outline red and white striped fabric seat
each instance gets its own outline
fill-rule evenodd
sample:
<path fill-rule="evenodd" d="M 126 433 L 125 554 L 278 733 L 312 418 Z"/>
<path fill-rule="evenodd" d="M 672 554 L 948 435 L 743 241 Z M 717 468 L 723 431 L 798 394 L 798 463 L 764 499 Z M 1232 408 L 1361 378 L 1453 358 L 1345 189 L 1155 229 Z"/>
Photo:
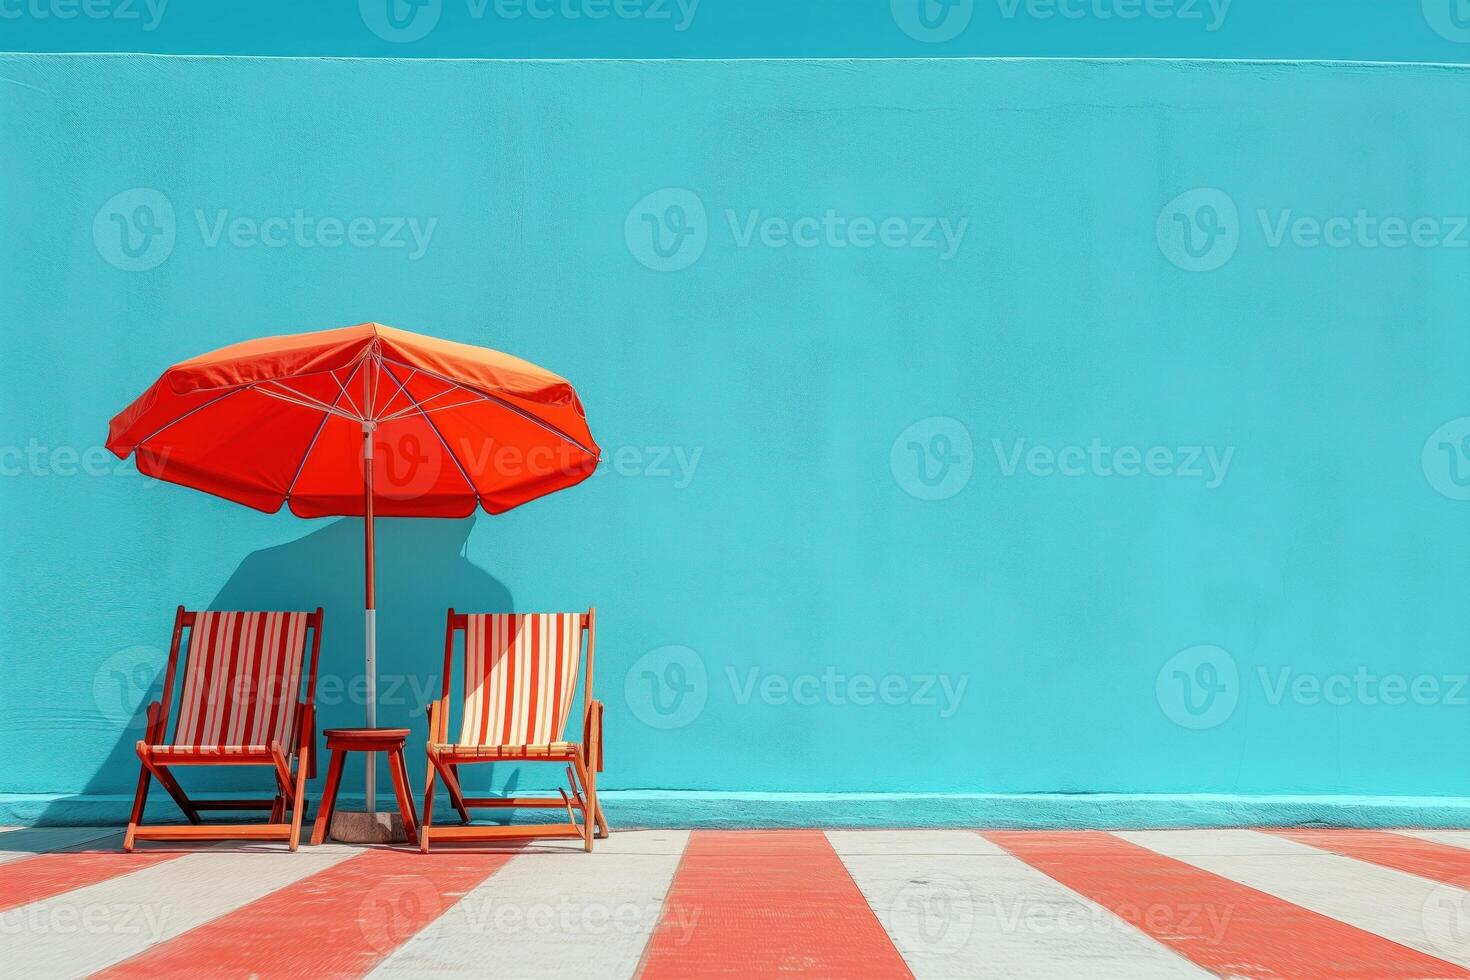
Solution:
<path fill-rule="evenodd" d="M 465 635 L 465 699 L 461 731 L 458 743 L 434 746 L 436 751 L 472 758 L 555 757 L 572 755 L 571 743 L 561 741 L 573 703 L 580 656 L 584 613 L 531 613 L 523 614 L 468 614 Z"/>
<path fill-rule="evenodd" d="M 171 746 L 154 746 L 153 754 L 158 757 L 189 754 L 253 755 L 266 754 L 274 741 L 287 753 L 292 753 L 309 613 L 301 612 L 229 612 L 199 611 L 191 632 L 177 722 Z"/>

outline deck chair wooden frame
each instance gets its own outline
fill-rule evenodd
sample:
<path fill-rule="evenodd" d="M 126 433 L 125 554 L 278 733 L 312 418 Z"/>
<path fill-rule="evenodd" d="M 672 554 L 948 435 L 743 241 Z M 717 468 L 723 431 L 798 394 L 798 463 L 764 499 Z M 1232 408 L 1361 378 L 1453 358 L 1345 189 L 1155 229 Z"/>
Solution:
<path fill-rule="evenodd" d="M 575 666 L 585 652 L 585 669 L 582 674 L 583 710 L 580 742 L 564 742 L 575 696 L 575 677 L 567 698 L 565 723 L 550 722 L 551 739 L 541 744 L 495 744 L 502 739 L 485 738 L 466 741 L 464 727 L 457 741 L 450 742 L 450 701 L 457 633 L 464 637 L 466 687 L 460 721 L 471 708 L 469 653 L 471 615 L 449 609 L 447 614 L 442 694 L 429 704 L 428 771 L 420 831 L 420 851 L 428 853 L 431 842 L 489 841 L 538 837 L 582 838 L 586 851 L 592 851 L 594 838 L 606 838 L 610 830 L 597 797 L 596 774 L 603 770 L 603 704 L 592 696 L 595 638 L 595 607 L 582 614 L 475 614 L 479 630 L 489 629 L 488 622 L 502 620 L 509 624 L 544 619 L 552 623 L 563 617 L 575 618 Z M 570 792 L 560 790 L 560 798 L 534 797 L 472 797 L 465 794 L 458 775 L 461 765 L 497 762 L 545 762 L 565 765 Z M 565 809 L 568 820 L 562 824 L 471 826 L 472 809 L 537 808 Z M 460 826 L 435 826 L 433 822 L 435 786 L 442 779 L 461 822 Z M 481 703 L 481 711 L 491 710 Z"/>
<path fill-rule="evenodd" d="M 203 636 L 197 649 L 195 640 L 204 616 L 216 617 L 253 615 L 192 611 L 177 607 L 161 698 L 148 705 L 145 737 L 136 743 L 141 769 L 132 812 L 123 843 L 124 851 L 132 851 L 137 840 L 286 840 L 292 852 L 298 849 L 304 813 L 309 804 L 305 796 L 305 780 L 315 776 L 315 693 L 323 611 L 287 615 L 304 617 L 301 641 L 303 659 L 295 689 L 277 691 L 278 719 L 286 718 L 287 744 L 271 737 L 262 745 L 230 745 L 221 737 L 210 738 L 207 745 L 175 745 L 186 713 L 192 657 L 211 640 Z M 278 788 L 274 797 L 262 799 L 190 799 L 171 771 L 176 766 L 259 766 L 271 768 Z M 187 825 L 144 825 L 143 816 L 151 780 L 156 780 L 169 794 L 189 821 Z M 202 811 L 270 811 L 266 823 L 241 824 L 203 823 Z M 280 731 L 280 721 L 272 722 L 268 708 L 259 721 L 242 719 L 241 725 L 261 732 Z M 172 718 L 170 714 L 175 687 L 179 689 L 178 711 Z M 208 706 L 199 725 L 207 727 L 215 709 Z M 181 649 L 185 651 L 182 679 L 176 685 Z M 274 622 L 282 632 L 289 629 L 281 619 Z M 197 718 L 200 708 L 197 703 L 190 715 Z"/>

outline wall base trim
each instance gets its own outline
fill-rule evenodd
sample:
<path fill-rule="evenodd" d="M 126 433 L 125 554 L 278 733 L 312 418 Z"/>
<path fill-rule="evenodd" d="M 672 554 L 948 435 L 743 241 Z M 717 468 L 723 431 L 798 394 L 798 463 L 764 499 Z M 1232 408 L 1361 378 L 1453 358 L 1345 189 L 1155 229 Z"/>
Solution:
<path fill-rule="evenodd" d="M 943 827 L 1136 829 L 1202 827 L 1295 826 L 1470 828 L 1470 798 L 1451 797 L 1175 795 L 1131 794 L 926 794 L 870 793 L 824 794 L 619 790 L 600 794 L 613 828 Z M 0 795 L 0 826 L 104 826 L 125 824 L 132 798 L 119 795 Z M 170 800 L 150 801 L 148 819 L 161 822 L 182 820 Z M 361 807 L 362 795 L 343 794 L 338 805 Z M 393 807 L 391 799 L 379 799 L 379 809 Z"/>

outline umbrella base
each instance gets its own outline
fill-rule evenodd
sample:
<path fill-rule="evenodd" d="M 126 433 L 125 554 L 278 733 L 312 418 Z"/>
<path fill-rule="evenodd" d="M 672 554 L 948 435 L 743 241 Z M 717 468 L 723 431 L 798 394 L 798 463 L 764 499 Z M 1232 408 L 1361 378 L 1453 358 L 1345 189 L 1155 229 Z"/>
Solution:
<path fill-rule="evenodd" d="M 329 837 L 338 842 L 358 844 L 379 844 L 405 842 L 407 838 L 402 817 L 397 812 L 381 812 L 369 813 L 358 811 L 337 810 L 332 815 Z"/>

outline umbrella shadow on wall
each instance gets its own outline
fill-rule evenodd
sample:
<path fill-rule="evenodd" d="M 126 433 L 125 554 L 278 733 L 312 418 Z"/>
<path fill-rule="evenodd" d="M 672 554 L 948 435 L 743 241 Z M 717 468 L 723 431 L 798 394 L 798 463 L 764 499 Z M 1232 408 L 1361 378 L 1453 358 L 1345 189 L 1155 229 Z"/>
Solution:
<path fill-rule="evenodd" d="M 504 583 L 465 557 L 466 543 L 477 517 L 462 519 L 378 519 L 376 530 L 378 628 L 377 721 L 379 726 L 411 728 L 406 754 L 416 806 L 421 805 L 427 724 L 425 705 L 440 694 L 446 609 L 451 606 L 466 611 L 514 611 L 513 597 Z M 333 727 L 363 726 L 367 685 L 364 672 L 363 549 L 361 520 L 338 519 L 296 540 L 249 554 L 208 604 L 209 609 L 324 609 L 317 692 L 318 778 L 311 783 L 312 815 L 326 768 L 321 731 Z M 157 676 L 142 680 L 137 716 L 125 725 L 119 741 L 83 793 L 116 794 L 125 781 L 129 795 L 138 770 L 135 742 L 142 737 L 147 702 L 160 696 L 162 657 L 148 657 Z M 268 778 L 244 768 L 186 767 L 178 771 L 186 788 L 203 792 L 273 793 Z M 362 755 L 350 756 L 340 799 L 345 806 L 358 806 L 363 786 Z M 165 793 L 152 792 L 149 799 L 149 820 L 175 822 L 183 819 Z M 378 757 L 379 807 L 393 807 L 392 786 L 384 758 Z M 514 771 L 500 790 L 513 790 L 517 781 Z M 158 627 L 167 636 L 172 609 Z M 472 782 L 476 792 L 489 789 L 488 780 Z"/>

